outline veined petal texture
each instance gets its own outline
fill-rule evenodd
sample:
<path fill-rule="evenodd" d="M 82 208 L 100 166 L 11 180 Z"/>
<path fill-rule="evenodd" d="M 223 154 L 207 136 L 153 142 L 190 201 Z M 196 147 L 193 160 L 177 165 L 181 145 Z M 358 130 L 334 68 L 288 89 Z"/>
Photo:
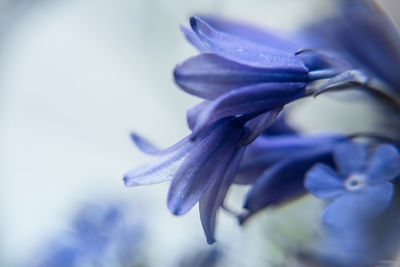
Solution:
<path fill-rule="evenodd" d="M 210 185 L 214 183 L 217 179 L 222 179 L 225 173 L 227 165 L 232 158 L 233 154 L 237 152 L 237 145 L 243 134 L 242 126 L 233 119 L 228 118 L 222 121 L 220 125 L 211 132 L 210 135 L 201 140 L 184 160 L 171 183 L 168 195 L 168 206 L 172 213 L 179 215 L 185 214 L 198 202 Z"/>
<path fill-rule="evenodd" d="M 215 181 L 208 189 L 202 197 L 199 202 L 199 206 L 200 216 L 201 221 L 208 243 L 211 244 L 215 242 L 215 238 L 214 236 L 215 232 L 216 218 L 218 209 L 222 206 L 224 200 L 227 193 L 234 180 L 237 170 L 245 148 L 243 147 L 233 154 L 231 158 L 225 167 L 226 168 L 225 173 L 220 179 L 216 179 Z"/>
<path fill-rule="evenodd" d="M 305 91 L 305 83 L 264 83 L 250 86 L 231 91 L 221 96 L 213 101 L 199 114 L 194 131 L 195 136 L 206 126 L 224 117 L 233 116 L 259 112 L 265 112 L 272 109 L 280 107 L 290 102 L 303 96 Z"/>
<path fill-rule="evenodd" d="M 223 94 L 235 89 L 246 86 L 255 84 L 271 82 L 305 82 L 307 79 L 307 71 L 305 70 L 294 72 L 288 67 L 275 67 L 271 65 L 267 68 L 253 67 L 241 64 L 224 58 L 215 54 L 205 53 L 190 58 L 177 66 L 174 71 L 174 77 L 177 84 L 187 93 L 207 99 L 214 99 Z"/>
<path fill-rule="evenodd" d="M 302 60 L 294 56 L 288 56 L 287 52 L 283 52 L 282 50 L 270 48 L 241 38 L 237 36 L 215 30 L 202 19 L 198 17 L 192 17 L 190 20 L 190 24 L 194 32 L 196 32 L 199 38 L 209 50 L 218 55 L 227 59 L 246 65 L 257 67 L 289 70 L 302 73 L 307 70 Z"/>

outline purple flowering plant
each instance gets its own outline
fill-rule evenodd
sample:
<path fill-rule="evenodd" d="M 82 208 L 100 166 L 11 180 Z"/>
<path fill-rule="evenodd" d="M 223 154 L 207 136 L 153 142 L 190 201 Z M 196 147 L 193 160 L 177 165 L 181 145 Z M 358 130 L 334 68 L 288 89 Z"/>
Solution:
<path fill-rule="evenodd" d="M 135 168 L 124 175 L 125 186 L 139 186 L 171 181 L 167 201 L 168 207 L 174 215 L 184 215 L 199 202 L 200 218 L 208 244 L 214 243 L 218 209 L 224 206 L 225 197 L 233 184 L 250 185 L 243 206 L 245 211 L 236 216 L 242 225 L 257 212 L 271 206 L 280 206 L 308 193 L 316 197 L 329 200 L 322 217 L 327 230 L 325 244 L 339 244 L 334 239 L 344 235 L 354 251 L 361 251 L 342 258 L 344 246 L 336 245 L 338 252 L 331 257 L 325 257 L 326 253 L 315 252 L 310 254 L 318 266 L 370 266 L 382 260 L 394 257 L 400 244 L 398 235 L 389 235 L 380 230 L 399 228 L 399 183 L 396 179 L 400 174 L 399 135 L 400 95 L 399 91 L 400 49 L 400 34 L 385 12 L 373 0 L 338 1 L 338 13 L 306 28 L 294 35 L 286 36 L 264 31 L 248 25 L 211 16 L 195 16 L 190 18 L 190 27 L 181 28 L 187 40 L 200 52 L 176 66 L 173 73 L 176 84 L 184 91 L 204 100 L 187 112 L 187 123 L 191 133 L 173 146 L 162 150 L 134 132 L 130 137 L 140 150 L 155 157 L 152 162 Z M 299 99 L 324 93 L 359 89 L 367 96 L 365 100 L 386 115 L 383 133 L 359 133 L 351 134 L 323 133 L 312 135 L 302 133 L 289 124 L 285 118 L 288 113 L 285 107 Z M 379 249 L 372 249 L 379 241 L 385 244 Z M 360 258 L 372 251 L 375 256 Z M 332 254 L 335 250 L 327 245 L 326 249 Z M 355 235 L 360 230 L 365 234 Z"/>

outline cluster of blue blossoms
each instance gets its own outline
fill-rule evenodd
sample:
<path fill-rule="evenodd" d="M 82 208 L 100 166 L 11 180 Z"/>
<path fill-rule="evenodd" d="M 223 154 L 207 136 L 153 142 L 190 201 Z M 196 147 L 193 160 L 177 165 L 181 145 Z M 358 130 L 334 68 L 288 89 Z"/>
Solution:
<path fill-rule="evenodd" d="M 181 27 L 185 37 L 201 53 L 177 65 L 174 71 L 175 81 L 182 90 L 205 100 L 187 112 L 187 121 L 191 134 L 171 147 L 161 150 L 137 134 L 132 134 L 132 139 L 139 149 L 155 157 L 154 161 L 129 171 L 124 178 L 126 186 L 139 186 L 171 181 L 167 202 L 172 214 L 183 215 L 199 202 L 200 218 L 208 243 L 214 243 L 217 212 L 224 204 L 224 200 L 232 184 L 251 185 L 244 201 L 244 212 L 237 216 L 241 224 L 265 208 L 284 204 L 309 193 L 328 202 L 322 217 L 325 229 L 324 250 L 313 254 L 314 261 L 322 266 L 370 266 L 382 260 L 393 259 L 399 247 L 400 206 L 400 183 L 397 178 L 400 174 L 399 131 L 400 97 L 400 34 L 386 14 L 371 0 L 342 0 L 336 15 L 309 27 L 290 37 L 268 32 L 243 24 L 214 17 L 196 16 L 190 18 L 190 27 Z M 385 134 L 358 133 L 353 135 L 324 133 L 315 135 L 304 135 L 288 124 L 285 118 L 285 106 L 299 99 L 324 93 L 353 89 L 363 91 L 388 120 L 380 123 Z"/>

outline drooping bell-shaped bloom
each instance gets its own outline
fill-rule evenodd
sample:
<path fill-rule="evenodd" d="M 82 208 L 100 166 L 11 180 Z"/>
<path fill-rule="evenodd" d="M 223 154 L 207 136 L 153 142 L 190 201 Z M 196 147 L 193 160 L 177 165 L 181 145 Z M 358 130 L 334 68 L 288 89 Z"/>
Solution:
<path fill-rule="evenodd" d="M 222 118 L 230 116 L 239 116 L 247 114 L 261 114 L 274 109 L 281 109 L 284 105 L 304 96 L 307 83 L 320 79 L 329 78 L 343 71 L 344 66 L 327 57 L 311 51 L 303 53 L 296 53 L 296 51 L 303 48 L 302 44 L 290 42 L 276 35 L 264 32 L 249 26 L 214 18 L 196 17 L 190 19 L 191 29 L 183 28 L 186 38 L 202 53 L 177 65 L 174 71 L 175 82 L 186 92 L 206 100 L 188 112 L 188 123 L 195 134 L 208 125 Z"/>
<path fill-rule="evenodd" d="M 333 200 L 326 209 L 323 216 L 325 222 L 336 227 L 346 227 L 351 224 L 370 219 L 375 216 L 380 214 L 388 207 L 392 200 L 393 192 L 393 185 L 390 181 L 400 175 L 400 155 L 398 150 L 392 145 L 381 145 L 376 148 L 371 156 L 368 157 L 367 147 L 357 143 L 346 143 L 337 147 L 334 151 L 334 159 L 338 171 L 333 170 L 331 167 L 323 164 L 317 164 L 307 173 L 305 181 L 305 186 L 310 193 L 319 198 L 329 199 Z"/>
<path fill-rule="evenodd" d="M 243 138 L 247 138 L 243 122 L 234 118 L 225 118 L 207 127 L 195 140 L 189 136 L 170 148 L 160 151 L 135 134 L 133 140 L 145 152 L 155 154 L 156 160 L 146 165 L 137 167 L 126 174 L 124 178 L 126 186 L 147 185 L 171 180 L 167 203 L 172 213 L 176 215 L 182 215 L 188 212 L 199 201 L 200 216 L 203 228 L 209 243 L 213 243 L 217 210 L 223 203 L 226 194 L 233 181 L 245 147 L 238 147 Z"/>

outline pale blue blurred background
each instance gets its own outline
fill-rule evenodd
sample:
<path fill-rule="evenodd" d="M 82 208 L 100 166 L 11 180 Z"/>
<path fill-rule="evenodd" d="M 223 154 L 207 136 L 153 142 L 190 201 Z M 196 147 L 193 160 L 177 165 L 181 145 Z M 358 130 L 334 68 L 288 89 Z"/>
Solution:
<path fill-rule="evenodd" d="M 188 133 L 185 123 L 185 111 L 199 100 L 180 91 L 173 83 L 171 73 L 175 64 L 196 53 L 186 42 L 179 30 L 179 24 L 185 24 L 190 15 L 196 13 L 215 13 L 283 30 L 291 30 L 329 12 L 329 1 L 309 0 L 302 1 L 296 0 L 273 1 L 261 0 L 242 1 L 236 0 L 213 1 L 155 0 L 89 0 L 53 1 L 1 0 L 0 5 L 0 179 L 0 266 L 16 266 L 34 257 L 40 247 L 49 239 L 65 228 L 78 207 L 85 202 L 107 202 L 116 200 L 128 203 L 133 216 L 144 221 L 147 226 L 146 252 L 150 266 L 173 266 L 179 258 L 189 250 L 209 248 L 203 235 L 196 208 L 182 218 L 172 217 L 165 204 L 168 184 L 139 188 L 124 188 L 122 175 L 128 170 L 150 159 L 139 152 L 129 141 L 129 132 L 133 129 L 163 147 L 173 144 Z M 218 246 L 227 249 L 226 266 L 263 266 L 283 258 L 278 243 L 287 237 L 302 241 L 317 215 L 315 210 L 299 210 L 295 203 L 285 208 L 277 215 L 273 212 L 262 214 L 243 228 L 239 228 L 233 218 L 221 212 L 217 232 Z M 339 124 L 345 129 L 368 127 L 369 121 L 347 116 L 346 123 L 325 104 L 333 100 L 322 99 L 296 109 L 296 122 L 308 131 L 336 129 Z M 235 190 L 229 202 L 239 207 L 243 188 Z M 327 115 L 321 119 L 314 111 L 323 108 Z M 344 106 L 344 112 L 351 113 L 360 107 Z M 305 199 L 308 205 L 319 207 L 313 199 Z M 387 2 L 392 11 L 397 3 L 393 0 Z M 290 229 L 294 222 L 300 228 Z M 280 236 L 276 236 L 276 229 L 281 229 Z M 286 220 L 279 220 L 277 216 L 285 216 Z"/>

